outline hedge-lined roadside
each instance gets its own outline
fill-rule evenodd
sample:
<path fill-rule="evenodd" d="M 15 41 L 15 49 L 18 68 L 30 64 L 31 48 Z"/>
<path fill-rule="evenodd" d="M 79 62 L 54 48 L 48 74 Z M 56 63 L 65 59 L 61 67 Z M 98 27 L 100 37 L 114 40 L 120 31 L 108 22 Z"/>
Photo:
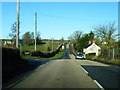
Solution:
<path fill-rule="evenodd" d="M 0 48 L 2 51 L 2 75 L 3 77 L 2 82 L 4 83 L 8 81 L 12 78 L 19 74 L 35 68 L 36 67 L 30 64 L 29 63 L 27 60 L 22 59 L 20 55 L 20 51 L 18 49 L 10 48 L 6 48 L 0 47 Z M 45 58 L 49 58 L 54 56 L 59 52 L 61 47 L 63 46 L 61 44 L 55 51 L 48 53 L 43 53 L 38 51 L 34 52 L 31 53 L 31 56 L 40 56 Z"/>
<path fill-rule="evenodd" d="M 86 59 L 87 59 L 100 62 L 102 63 L 114 65 L 120 66 L 120 60 L 114 59 L 109 59 L 96 56 L 87 56 Z"/>
<path fill-rule="evenodd" d="M 29 71 L 34 69 L 38 66 L 31 65 L 33 64 L 29 64 L 28 60 L 26 60 L 21 57 L 20 52 L 18 49 L 12 48 L 8 48 L 0 47 L 0 48 L 2 51 L 2 82 L 3 84 L 7 82 L 13 78 L 27 71 Z M 63 56 L 63 52 L 65 51 L 60 51 L 62 46 L 62 45 L 63 44 L 59 45 L 55 51 L 47 53 L 39 52 L 41 51 L 31 52 L 29 50 L 29 56 L 31 55 L 33 57 L 40 57 L 48 59 L 48 58 L 51 59 L 55 59 L 62 58 Z M 25 55 L 25 52 L 21 52 L 24 53 Z"/>
<path fill-rule="evenodd" d="M 95 61 L 99 61 L 99 62 L 113 65 L 120 66 L 120 60 L 116 59 L 113 59 L 103 58 L 99 56 L 90 56 L 86 55 L 86 59 L 92 60 Z M 76 52 L 73 46 L 72 48 L 73 54 L 76 55 L 77 51 Z"/>
<path fill-rule="evenodd" d="M 55 56 L 48 58 L 43 58 L 39 56 L 34 56 L 26 55 L 22 55 L 22 58 L 27 59 L 34 59 L 47 60 L 54 60 L 63 58 L 64 52 L 66 50 L 61 49 L 59 52 L 59 54 L 58 52 Z"/>
<path fill-rule="evenodd" d="M 28 63 L 29 62 L 25 60 L 20 57 L 20 51 L 16 49 L 10 48 L 4 48 L 0 47 L 0 48 L 2 51 L 2 83 L 4 83 L 8 81 L 12 78 L 16 76 L 17 75 L 18 75 L 23 72 L 27 71 L 34 68 L 35 67 L 31 65 Z"/>

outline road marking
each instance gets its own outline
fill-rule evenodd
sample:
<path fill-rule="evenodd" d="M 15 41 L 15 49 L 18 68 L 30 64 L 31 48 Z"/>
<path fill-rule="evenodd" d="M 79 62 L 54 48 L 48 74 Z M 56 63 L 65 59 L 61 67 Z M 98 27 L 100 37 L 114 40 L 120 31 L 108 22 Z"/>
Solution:
<path fill-rule="evenodd" d="M 39 66 L 40 68 L 46 65 L 44 64 Z M 38 68 L 37 67 L 37 69 L 38 69 Z"/>
<path fill-rule="evenodd" d="M 48 62 L 45 63 L 39 66 L 41 68 L 48 64 Z M 34 69 L 37 70 L 39 68 Z"/>
<path fill-rule="evenodd" d="M 105 90 L 95 79 L 94 81 L 98 86 L 101 90 Z"/>
<path fill-rule="evenodd" d="M 94 81 L 101 90 L 105 90 L 95 79 Z M 89 75 L 87 71 L 80 65 L 80 66 L 87 74 L 88 75 Z"/>
<path fill-rule="evenodd" d="M 88 72 L 80 65 L 80 66 L 86 73 L 88 76 Z"/>

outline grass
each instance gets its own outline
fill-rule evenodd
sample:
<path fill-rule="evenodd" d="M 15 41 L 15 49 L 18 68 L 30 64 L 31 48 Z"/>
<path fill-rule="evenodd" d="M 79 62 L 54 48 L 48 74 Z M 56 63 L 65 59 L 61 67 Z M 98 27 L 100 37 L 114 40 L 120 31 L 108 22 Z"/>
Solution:
<path fill-rule="evenodd" d="M 52 45 L 48 43 L 44 44 L 41 44 L 36 46 L 37 51 L 46 52 L 48 52 L 48 45 L 51 49 L 52 47 Z M 28 51 L 26 50 L 30 51 L 34 51 L 34 45 L 30 45 L 32 46 L 23 46 L 21 47 L 23 51 Z M 53 43 L 53 50 L 55 50 L 59 45 L 59 43 Z"/>
<path fill-rule="evenodd" d="M 53 57 L 49 58 L 47 58 L 35 57 L 28 55 L 22 55 L 20 56 L 24 59 L 48 59 L 46 60 L 51 59 L 58 59 L 62 57 L 64 52 L 64 50 L 60 50 L 60 52 Z M 48 45 L 50 48 L 52 52 L 52 42 L 50 41 L 46 41 L 46 44 L 41 44 L 36 46 L 37 51 L 42 51 L 40 52 L 48 53 Z M 31 46 L 23 46 L 19 47 L 23 50 L 21 51 L 34 51 L 34 45 L 29 45 Z M 53 50 L 57 50 L 55 49 L 61 44 L 58 42 L 53 42 Z M 5 47 L 12 48 L 16 48 L 10 45 Z"/>
<path fill-rule="evenodd" d="M 100 61 L 106 63 L 115 64 L 116 65 L 120 65 L 120 60 L 116 59 L 111 59 L 105 58 L 94 56 L 87 56 L 86 58 L 91 60 Z"/>
<path fill-rule="evenodd" d="M 38 51 L 48 52 L 47 51 L 47 45 L 45 44 L 46 45 L 42 44 L 40 45 L 36 45 L 37 52 Z M 26 50 L 30 51 L 34 51 L 34 45 L 30 45 L 32 46 L 22 46 L 22 50 L 28 51 Z"/>
<path fill-rule="evenodd" d="M 23 56 L 22 54 L 22 57 L 24 59 L 35 59 L 48 60 L 54 60 L 62 58 L 65 50 L 61 49 L 59 53 L 52 57 L 51 58 L 47 58 L 35 57 L 28 55 Z"/>
<path fill-rule="evenodd" d="M 50 48 L 52 52 L 52 41 L 42 41 L 46 43 L 44 44 L 36 45 L 37 51 L 46 52 L 48 52 L 48 45 Z M 21 46 L 20 48 L 24 51 L 34 51 L 34 45 L 29 45 L 31 46 Z M 54 50 L 61 44 L 59 42 L 55 42 L 54 40 L 53 45 L 53 50 Z M 1 47 L 12 48 L 16 48 L 15 45 L 5 45 L 7 46 L 3 46 Z"/>

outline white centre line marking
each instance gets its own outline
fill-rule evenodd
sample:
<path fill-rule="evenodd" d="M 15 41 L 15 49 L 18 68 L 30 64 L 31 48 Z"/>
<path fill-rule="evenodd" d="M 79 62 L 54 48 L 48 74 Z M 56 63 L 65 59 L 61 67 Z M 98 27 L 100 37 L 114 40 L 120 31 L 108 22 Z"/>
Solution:
<path fill-rule="evenodd" d="M 88 72 L 80 65 L 80 66 L 87 74 L 88 76 Z"/>
<path fill-rule="evenodd" d="M 105 90 L 95 79 L 94 82 L 98 85 L 101 90 Z"/>

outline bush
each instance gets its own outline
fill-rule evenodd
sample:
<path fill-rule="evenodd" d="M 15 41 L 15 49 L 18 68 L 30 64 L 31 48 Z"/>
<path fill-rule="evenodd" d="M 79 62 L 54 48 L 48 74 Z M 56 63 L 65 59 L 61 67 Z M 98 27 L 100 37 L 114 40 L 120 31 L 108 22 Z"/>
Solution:
<path fill-rule="evenodd" d="M 63 46 L 61 45 L 59 46 L 58 46 L 56 50 L 52 52 L 46 53 L 44 53 L 40 51 L 35 51 L 31 53 L 31 56 L 38 56 L 44 58 L 49 58 L 54 56 L 59 52 L 61 47 Z"/>
<path fill-rule="evenodd" d="M 2 72 L 3 80 L 2 78 L 3 83 L 7 81 L 15 76 L 16 76 L 16 74 L 21 72 L 25 70 L 26 67 L 30 67 L 32 66 L 28 64 L 28 61 L 24 60 L 20 57 L 20 51 L 16 49 L 8 48 L 4 48 L 0 47 L 1 50 L 2 48 Z"/>

